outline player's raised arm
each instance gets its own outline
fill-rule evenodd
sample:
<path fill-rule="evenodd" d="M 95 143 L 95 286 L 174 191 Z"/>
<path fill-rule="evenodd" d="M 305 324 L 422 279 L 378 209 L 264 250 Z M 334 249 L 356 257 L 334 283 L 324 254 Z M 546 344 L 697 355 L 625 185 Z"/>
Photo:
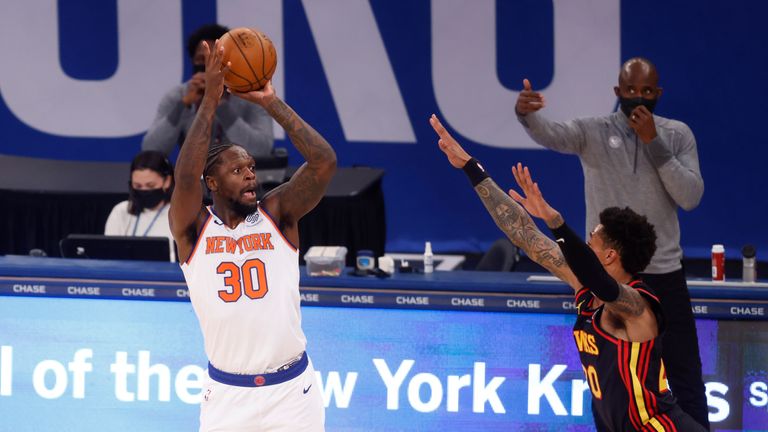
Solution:
<path fill-rule="evenodd" d="M 279 193 L 280 205 L 280 216 L 291 221 L 296 221 L 316 206 L 323 196 L 336 170 L 337 161 L 335 152 L 328 142 L 311 126 L 307 123 L 289 106 L 276 97 L 264 107 L 270 114 L 285 130 L 294 146 L 302 155 L 306 162 L 301 166 L 287 183 L 274 192 Z"/>
<path fill-rule="evenodd" d="M 177 244 L 179 261 L 183 262 L 187 260 L 195 244 L 198 231 L 207 216 L 202 204 L 202 187 L 200 179 L 203 172 L 211 137 L 211 130 L 215 112 L 223 92 L 223 78 L 228 66 L 222 65 L 223 49 L 217 39 L 212 51 L 208 45 L 204 43 L 206 59 L 205 82 L 205 91 L 194 120 L 182 146 L 175 169 L 175 186 L 169 211 L 170 228 Z"/>
<path fill-rule="evenodd" d="M 468 176 L 476 192 L 496 224 L 514 244 L 524 250 L 529 257 L 575 289 L 580 288 L 578 281 L 568 267 L 560 250 L 554 242 L 540 231 L 526 211 L 504 192 L 499 187 L 487 174 L 477 160 L 473 159 L 446 130 L 434 114 L 430 119 L 431 125 L 440 138 L 438 142 L 439 147 L 445 154 L 453 167 L 463 169 Z"/>
<path fill-rule="evenodd" d="M 275 94 L 270 81 L 262 90 L 246 93 L 232 93 L 238 96 L 262 106 L 285 130 L 294 146 L 302 155 L 306 161 L 286 183 L 270 191 L 263 200 L 263 205 L 279 220 L 278 224 L 285 229 L 290 241 L 300 218 L 314 208 L 323 196 L 329 183 L 336 170 L 336 154 L 328 142 L 311 126 L 307 123 L 290 107 Z"/>
<path fill-rule="evenodd" d="M 606 302 L 607 308 L 624 320 L 630 320 L 644 315 L 650 319 L 647 301 L 633 288 L 625 284 L 620 283 L 610 276 L 595 254 L 586 243 L 567 226 L 561 215 L 546 202 L 537 184 L 532 179 L 529 169 L 518 163 L 512 170 L 517 183 L 523 191 L 523 196 L 513 190 L 509 191 L 511 197 L 522 205 L 531 215 L 543 219 L 557 239 L 557 243 L 562 250 L 565 258 L 580 284 L 588 288 L 601 300 Z"/>

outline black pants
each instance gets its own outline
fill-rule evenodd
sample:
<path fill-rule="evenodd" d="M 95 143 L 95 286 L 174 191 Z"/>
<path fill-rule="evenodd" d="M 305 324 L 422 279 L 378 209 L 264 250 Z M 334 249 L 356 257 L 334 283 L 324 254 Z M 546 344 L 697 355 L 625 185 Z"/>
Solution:
<path fill-rule="evenodd" d="M 666 322 L 662 354 L 670 387 L 678 402 L 680 408 L 708 430 L 710 426 L 708 418 L 708 409 L 702 375 L 702 367 L 699 352 L 698 338 L 691 306 L 690 296 L 685 278 L 684 269 L 664 274 L 641 274 L 642 280 L 654 290 L 660 299 Z"/>
<path fill-rule="evenodd" d="M 702 432 L 709 431 L 709 422 L 707 422 L 706 428 L 685 412 L 681 410 L 679 406 L 676 406 L 670 411 L 666 413 L 679 432 Z"/>
<path fill-rule="evenodd" d="M 695 421 L 709 430 L 708 409 L 702 373 L 697 334 L 688 290 L 683 269 L 664 274 L 640 274 L 641 279 L 656 292 L 660 300 L 666 323 L 662 349 L 662 355 L 670 388 L 677 399 L 678 406 Z M 596 428 L 598 432 L 610 431 L 593 413 Z"/>
<path fill-rule="evenodd" d="M 683 411 L 679 406 L 675 406 L 673 409 L 665 413 L 672 422 L 678 432 L 702 432 L 710 430 L 703 426 L 696 421 L 689 415 Z M 593 409 L 593 415 L 595 419 L 595 424 L 597 432 L 614 432 L 613 430 L 600 422 Z"/>

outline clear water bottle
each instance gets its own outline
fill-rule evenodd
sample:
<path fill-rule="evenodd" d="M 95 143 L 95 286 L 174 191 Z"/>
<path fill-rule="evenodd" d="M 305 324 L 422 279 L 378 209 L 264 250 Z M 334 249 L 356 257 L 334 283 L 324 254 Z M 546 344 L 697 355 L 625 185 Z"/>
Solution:
<path fill-rule="evenodd" d="M 743 282 L 756 282 L 756 250 L 754 246 L 750 245 L 745 245 L 742 249 L 743 271 Z"/>
<path fill-rule="evenodd" d="M 428 240 L 425 244 L 425 249 L 423 257 L 424 273 L 433 273 L 434 269 L 434 259 L 431 244 Z"/>

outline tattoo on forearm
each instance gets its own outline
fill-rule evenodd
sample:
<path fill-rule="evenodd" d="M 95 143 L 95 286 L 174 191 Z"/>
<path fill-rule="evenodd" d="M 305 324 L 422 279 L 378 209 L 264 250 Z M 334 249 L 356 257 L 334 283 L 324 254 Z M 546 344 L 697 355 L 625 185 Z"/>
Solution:
<path fill-rule="evenodd" d="M 211 135 L 213 116 L 205 115 L 202 112 L 201 115 L 196 116 L 191 124 L 187 140 L 191 144 L 196 145 L 194 144 L 202 143 L 208 146 Z"/>
<path fill-rule="evenodd" d="M 550 229 L 554 229 L 559 227 L 563 225 L 564 224 L 564 220 L 562 216 L 558 213 L 556 217 L 549 221 L 546 221 L 547 225 Z"/>
<path fill-rule="evenodd" d="M 487 210 L 491 215 L 497 225 L 515 245 L 521 248 L 536 262 L 544 267 L 555 275 L 563 279 L 566 274 L 570 274 L 570 270 L 558 245 L 541 232 L 525 210 L 498 187 L 492 179 L 487 178 L 475 187 L 476 191 Z"/>
<path fill-rule="evenodd" d="M 296 216 L 300 217 L 311 209 L 321 198 L 329 181 L 336 162 L 335 152 L 327 141 L 313 128 L 280 99 L 276 98 L 265 107 L 271 115 L 285 130 L 296 149 L 300 152 L 307 162 L 297 172 L 288 184 L 285 190 L 285 194 L 281 194 L 281 208 L 285 211 Z"/>
<path fill-rule="evenodd" d="M 486 198 L 490 196 L 490 190 L 484 184 L 488 179 L 487 179 L 478 184 L 475 189 L 480 196 L 482 200 L 482 198 Z"/>
<path fill-rule="evenodd" d="M 331 159 L 335 157 L 333 150 L 325 139 L 302 119 L 286 104 L 282 100 L 275 98 L 266 108 L 277 122 L 285 129 L 295 147 L 310 164 Z"/>
<path fill-rule="evenodd" d="M 266 109 L 281 126 L 285 125 L 293 112 L 281 99 L 276 99 L 269 103 Z"/>
<path fill-rule="evenodd" d="M 211 106 L 210 104 L 202 103 L 192 123 L 182 146 L 177 162 L 176 172 L 178 181 L 183 180 L 178 176 L 190 176 L 196 178 L 202 174 L 207 152 L 209 146 L 215 109 L 215 105 Z"/>

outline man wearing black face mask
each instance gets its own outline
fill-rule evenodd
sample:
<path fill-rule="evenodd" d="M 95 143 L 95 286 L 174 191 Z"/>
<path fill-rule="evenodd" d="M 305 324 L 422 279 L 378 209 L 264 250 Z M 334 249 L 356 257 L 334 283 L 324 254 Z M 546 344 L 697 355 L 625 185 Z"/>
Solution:
<path fill-rule="evenodd" d="M 587 227 L 597 225 L 599 212 L 604 208 L 628 206 L 648 218 L 658 235 L 656 252 L 642 277 L 659 295 L 664 313 L 668 320 L 663 343 L 663 357 L 670 386 L 681 408 L 703 426 L 709 427 L 705 390 L 702 378 L 697 335 L 682 263 L 677 208 L 691 210 L 699 204 L 705 187 L 700 172 L 695 139 L 687 124 L 652 114 L 663 91 L 658 85 L 658 75 L 655 67 L 648 59 L 632 58 L 622 65 L 615 91 L 620 109 L 610 115 L 559 122 L 548 120 L 538 112 L 546 103 L 542 93 L 533 91 L 528 80 L 524 80 L 524 89 L 520 92 L 515 108 L 518 119 L 530 137 L 538 144 L 559 152 L 578 155 L 584 171 Z"/>
<path fill-rule="evenodd" d="M 211 46 L 230 29 L 216 24 L 211 24 L 198 28 L 187 40 L 187 50 L 193 65 L 193 75 L 189 81 L 176 86 L 163 96 L 160 102 L 157 114 L 142 142 L 142 150 L 157 150 L 169 155 L 177 145 L 181 146 L 189 130 L 202 98 L 205 84 L 204 77 L 205 66 L 202 45 L 204 40 Z M 272 149 L 274 140 L 273 131 L 273 120 L 259 105 L 250 104 L 238 98 L 230 97 L 226 92 L 216 111 L 212 132 L 212 143 L 231 142 L 242 146 L 253 156 L 262 156 L 269 155 Z"/>

